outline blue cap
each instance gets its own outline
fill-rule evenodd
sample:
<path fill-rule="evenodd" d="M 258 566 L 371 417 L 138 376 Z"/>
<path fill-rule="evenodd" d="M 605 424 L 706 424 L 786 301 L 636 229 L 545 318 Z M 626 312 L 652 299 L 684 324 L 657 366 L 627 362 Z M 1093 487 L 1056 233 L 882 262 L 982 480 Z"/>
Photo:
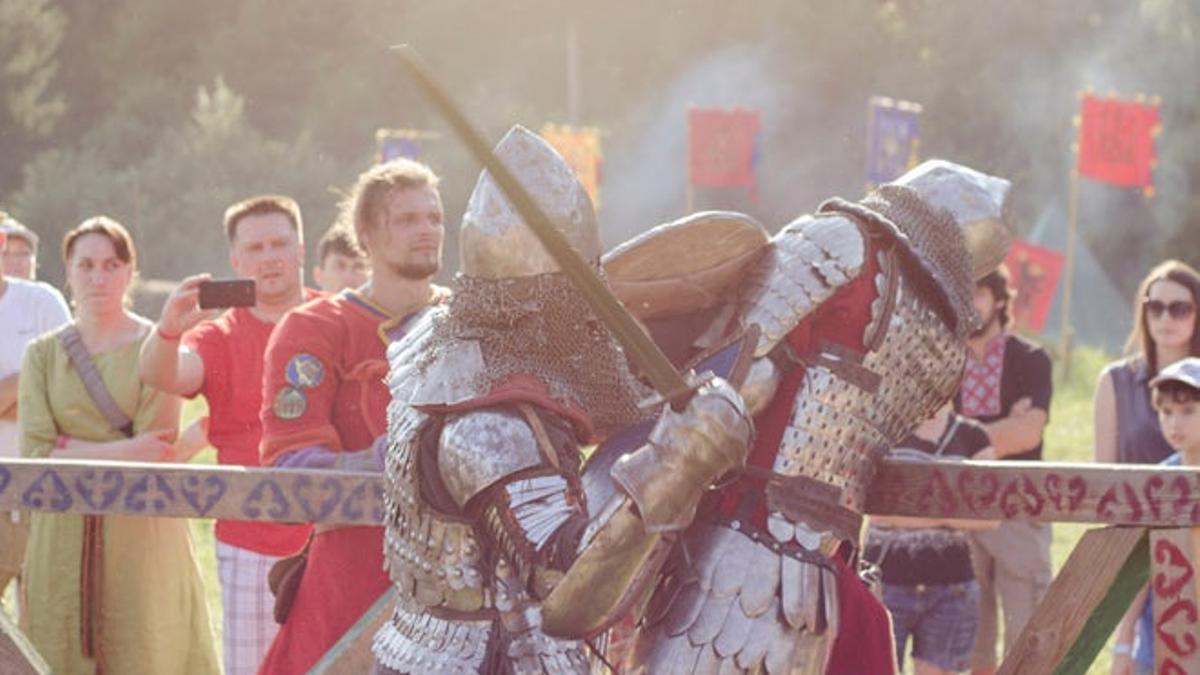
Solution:
<path fill-rule="evenodd" d="M 1200 357 L 1188 357 L 1172 364 L 1162 369 L 1157 376 L 1150 381 L 1150 386 L 1155 387 L 1167 381 L 1179 382 L 1196 389 L 1200 390 Z"/>

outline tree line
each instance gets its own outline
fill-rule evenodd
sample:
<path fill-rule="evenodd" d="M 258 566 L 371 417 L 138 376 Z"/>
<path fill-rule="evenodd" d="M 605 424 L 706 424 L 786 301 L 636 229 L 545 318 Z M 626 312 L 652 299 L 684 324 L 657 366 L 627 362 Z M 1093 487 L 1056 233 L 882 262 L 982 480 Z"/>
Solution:
<path fill-rule="evenodd" d="M 84 217 L 104 212 L 127 224 L 140 242 L 144 276 L 176 278 L 195 271 L 225 269 L 220 217 L 225 205 L 254 192 L 284 192 L 301 201 L 310 242 L 332 223 L 341 189 L 373 158 L 376 128 L 411 127 L 443 131 L 425 157 L 443 176 L 448 222 L 456 222 L 478 170 L 408 83 L 387 46 L 407 41 L 420 49 L 477 122 L 495 139 L 510 123 L 576 122 L 604 129 L 604 225 L 611 243 L 684 212 L 684 118 L 688 105 L 741 105 L 762 108 L 765 138 L 758 199 L 739 203 L 774 230 L 830 195 L 858 196 L 864 188 L 866 101 L 876 93 L 923 104 L 921 155 L 943 156 L 1015 179 L 1022 227 L 1065 200 L 1079 90 L 1159 95 L 1163 103 L 1155 196 L 1086 183 L 1081 193 L 1080 231 L 1120 286 L 1129 290 L 1151 262 L 1167 254 L 1200 262 L 1200 238 L 1191 235 L 1200 216 L 1199 3 L 1182 0 L 1090 0 L 1056 3 L 849 0 L 839 3 L 775 0 L 730 4 L 714 0 L 596 3 L 357 0 L 340 3 L 316 0 L 0 0 L 0 209 L 8 210 L 53 242 Z M 44 251 L 46 277 L 61 280 L 61 263 Z"/>

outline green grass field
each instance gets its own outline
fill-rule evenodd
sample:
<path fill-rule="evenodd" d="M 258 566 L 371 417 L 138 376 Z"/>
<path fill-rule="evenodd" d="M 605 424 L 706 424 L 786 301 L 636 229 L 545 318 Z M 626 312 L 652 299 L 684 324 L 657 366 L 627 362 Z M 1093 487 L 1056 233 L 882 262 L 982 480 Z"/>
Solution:
<path fill-rule="evenodd" d="M 1050 421 L 1044 437 L 1044 459 L 1048 461 L 1073 462 L 1089 462 L 1093 460 L 1093 399 L 1095 383 L 1100 371 L 1112 358 L 1097 350 L 1080 349 L 1074 352 L 1069 373 L 1064 377 L 1062 363 L 1056 365 L 1055 389 Z M 1084 532 L 1099 525 L 1068 523 L 1056 523 L 1053 527 L 1052 557 L 1056 574 Z M 1110 672 L 1111 641 L 1099 654 L 1089 673 L 1098 674 Z"/>
<path fill-rule="evenodd" d="M 1049 461 L 1078 462 L 1091 462 L 1093 445 L 1092 422 L 1092 397 L 1095 380 L 1101 368 L 1111 358 L 1097 351 L 1081 349 L 1074 354 L 1069 375 L 1064 379 L 1060 363 L 1056 375 L 1050 423 L 1045 436 L 1045 459 Z M 217 577 L 212 520 L 194 520 L 192 524 L 198 558 L 204 577 L 214 631 L 220 645 L 221 627 L 221 610 L 220 589 Z M 1055 524 L 1054 529 L 1053 558 L 1056 570 L 1061 566 L 1084 531 L 1095 526 L 1078 524 Z M 202 399 L 186 403 L 183 413 L 182 428 L 207 411 Z M 1109 649 L 1105 648 L 1099 656 L 1089 673 L 1109 673 Z M 194 463 L 215 463 L 215 452 L 210 447 L 193 458 Z M 11 597 L 5 603 L 11 610 Z"/>
<path fill-rule="evenodd" d="M 207 596 L 209 612 L 218 649 L 222 643 L 222 606 L 215 551 L 215 543 L 212 519 L 196 519 L 191 521 L 192 531 L 197 556 Z M 181 416 L 181 429 L 186 428 L 194 420 L 207 414 L 207 406 L 202 397 L 198 397 L 190 401 L 186 401 Z M 210 447 L 198 453 L 191 461 L 195 464 L 216 464 L 216 450 Z"/>

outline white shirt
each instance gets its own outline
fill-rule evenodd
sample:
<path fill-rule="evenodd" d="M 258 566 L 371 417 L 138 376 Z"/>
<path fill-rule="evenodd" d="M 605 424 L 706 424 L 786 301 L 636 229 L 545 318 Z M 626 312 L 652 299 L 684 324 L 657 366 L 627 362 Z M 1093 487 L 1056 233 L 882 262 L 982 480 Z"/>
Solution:
<path fill-rule="evenodd" d="M 6 287 L 0 298 L 0 379 L 19 372 L 26 346 L 33 339 L 66 323 L 70 318 L 68 307 L 61 293 L 50 285 L 41 282 L 5 277 Z M 13 421 L 0 420 L 0 456 L 19 457 L 17 425 Z"/>

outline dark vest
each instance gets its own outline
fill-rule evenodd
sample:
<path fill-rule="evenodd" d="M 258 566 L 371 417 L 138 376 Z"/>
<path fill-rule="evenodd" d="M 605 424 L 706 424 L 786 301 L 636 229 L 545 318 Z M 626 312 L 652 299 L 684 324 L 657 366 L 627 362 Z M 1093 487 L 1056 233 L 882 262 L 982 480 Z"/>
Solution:
<path fill-rule="evenodd" d="M 1157 416 L 1151 404 L 1146 361 L 1138 356 L 1109 365 L 1105 370 L 1111 377 L 1115 394 L 1118 435 L 1118 445 L 1117 462 L 1122 463 L 1158 464 L 1173 452 L 1162 433 Z"/>

